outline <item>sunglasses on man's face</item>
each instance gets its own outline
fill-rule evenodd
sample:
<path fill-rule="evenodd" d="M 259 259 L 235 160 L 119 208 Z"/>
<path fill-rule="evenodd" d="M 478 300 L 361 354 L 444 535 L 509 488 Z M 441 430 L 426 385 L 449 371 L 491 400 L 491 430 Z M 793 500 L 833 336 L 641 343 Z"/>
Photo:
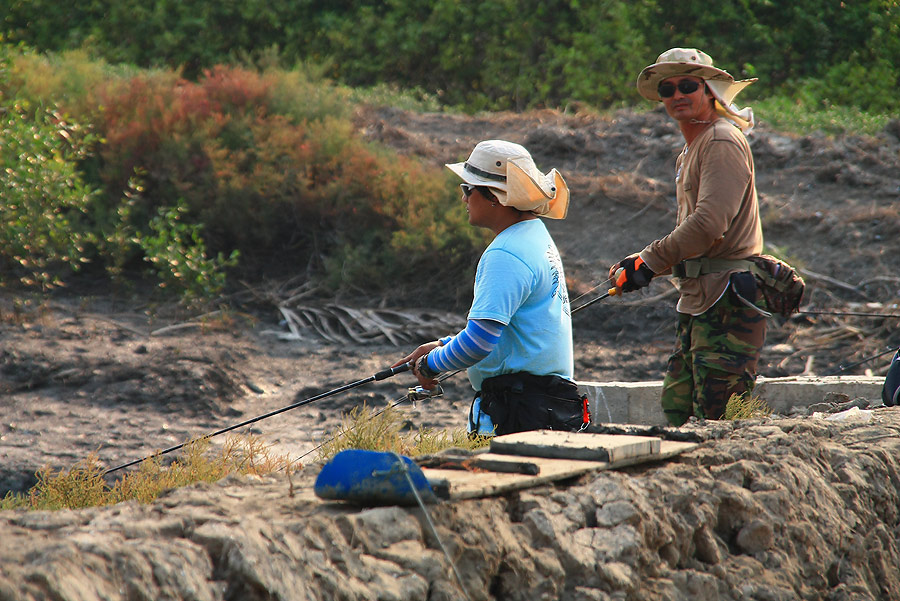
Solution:
<path fill-rule="evenodd" d="M 477 186 L 469 184 L 464 183 L 459 185 L 467 199 L 468 199 L 475 190 L 479 191 L 482 196 L 487 200 L 495 202 L 496 198 L 489 188 L 482 186 Z"/>
<path fill-rule="evenodd" d="M 663 82 L 658 85 L 658 95 L 662 98 L 669 98 L 674 96 L 676 89 L 685 95 L 689 95 L 697 91 L 701 87 L 701 82 L 689 79 L 683 79 L 677 83 L 677 85 L 671 82 Z"/>

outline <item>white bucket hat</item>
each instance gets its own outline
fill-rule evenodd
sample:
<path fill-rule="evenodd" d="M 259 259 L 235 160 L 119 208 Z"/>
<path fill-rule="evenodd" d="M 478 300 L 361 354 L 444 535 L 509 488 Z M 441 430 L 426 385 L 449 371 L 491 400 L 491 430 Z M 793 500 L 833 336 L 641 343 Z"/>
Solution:
<path fill-rule="evenodd" d="M 569 201 L 569 190 L 561 174 L 554 168 L 545 175 L 539 171 L 528 151 L 521 145 L 501 140 L 488 140 L 478 143 L 465 162 L 445 165 L 468 184 L 489 187 L 502 205 L 533 213 L 539 216 L 555 219 L 562 219 L 566 217 Z"/>
<path fill-rule="evenodd" d="M 714 66 L 711 58 L 704 52 L 690 48 L 673 48 L 661 54 L 655 63 L 643 69 L 638 77 L 637 87 L 640 94 L 649 100 L 662 101 L 657 92 L 658 84 L 665 79 L 681 75 L 698 77 L 703 79 L 716 99 L 716 110 L 718 114 L 734 122 L 744 132 L 756 125 L 752 109 L 748 107 L 740 109 L 732 102 L 738 93 L 747 86 L 757 81 L 757 78 L 737 81 L 727 72 Z"/>

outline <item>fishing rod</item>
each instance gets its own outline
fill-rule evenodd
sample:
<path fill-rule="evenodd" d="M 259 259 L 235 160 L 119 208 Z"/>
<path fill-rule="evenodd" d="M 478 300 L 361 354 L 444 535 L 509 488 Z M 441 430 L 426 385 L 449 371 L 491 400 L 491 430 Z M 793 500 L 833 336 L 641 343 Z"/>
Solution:
<path fill-rule="evenodd" d="M 607 292 L 598 297 L 591 300 L 571 310 L 571 312 L 573 315 L 579 311 L 588 307 L 593 304 L 611 296 L 615 296 L 617 293 L 617 288 L 609 288 Z"/>
<path fill-rule="evenodd" d="M 845 316 L 875 317 L 884 318 L 900 318 L 900 315 L 894 314 L 869 313 L 863 312 L 849 312 L 829 311 L 807 310 L 798 310 L 798 314 L 813 315 L 822 315 Z"/>
<path fill-rule="evenodd" d="M 891 346 L 887 350 L 852 364 L 845 366 L 841 364 L 838 368 L 824 375 L 826 376 L 832 376 L 851 368 L 858 366 L 895 351 L 900 351 L 900 347 Z"/>
<path fill-rule="evenodd" d="M 571 299 L 570 303 L 576 302 L 588 295 L 594 291 L 599 288 L 607 285 L 612 282 L 612 278 L 607 278 L 607 279 L 597 284 L 577 297 L 573 299 Z"/>
<path fill-rule="evenodd" d="M 110 468 L 103 472 L 104 476 L 111 473 L 143 462 L 153 457 L 166 454 L 181 449 L 190 444 L 235 430 L 285 412 L 375 381 L 380 381 L 412 369 L 411 363 L 406 363 L 399 366 L 385 369 L 370 376 L 284 407 L 230 426 L 157 452 L 151 455 Z M 444 393 L 439 385 L 435 391 L 430 391 L 418 386 L 409 389 L 408 393 L 394 404 L 394 406 L 406 401 L 414 402 L 440 396 Z M 602 300 L 618 294 L 617 287 L 611 287 L 603 294 L 573 309 L 570 313 L 574 314 Z M 900 315 L 889 315 L 866 313 L 846 312 L 802 311 L 798 313 L 813 314 L 848 315 L 874 317 L 900 317 Z M 888 350 L 848 366 L 841 365 L 832 375 L 875 359 L 893 351 L 893 347 Z M 575 299 L 576 301 L 602 286 L 612 282 L 615 278 L 608 278 Z M 440 381 L 447 379 L 460 372 L 456 371 L 443 376 Z M 619 276 L 620 269 L 614 277 Z M 305 457 L 309 452 L 300 457 Z"/>
<path fill-rule="evenodd" d="M 619 293 L 617 287 L 608 288 L 607 292 L 598 297 L 591 300 L 571 310 L 571 314 L 573 314 L 611 296 L 615 296 Z M 624 270 L 624 268 L 619 268 L 615 273 L 613 277 L 611 277 L 590 289 L 590 290 L 576 298 L 575 302 L 597 288 L 611 283 L 617 280 L 619 276 Z"/>
<path fill-rule="evenodd" d="M 391 405 L 375 413 L 371 416 L 370 421 L 381 415 L 386 411 L 392 409 L 405 402 L 410 402 L 415 403 L 419 401 L 434 399 L 443 396 L 444 391 L 440 384 L 441 383 L 459 373 L 462 370 L 457 370 L 441 375 L 438 379 L 439 383 L 433 390 L 428 390 L 421 386 L 417 386 L 409 388 L 407 394 L 394 401 Z M 295 459 L 291 461 L 291 465 L 301 460 L 310 454 L 320 449 L 330 442 L 336 439 L 338 435 L 334 434 L 332 437 L 307 451 Z"/>
<path fill-rule="evenodd" d="M 196 442 L 226 433 L 287 411 L 360 386 L 370 382 L 384 380 L 402 372 L 409 371 L 412 367 L 412 363 L 405 363 L 395 367 L 387 368 L 371 376 L 345 385 L 259 416 L 230 426 L 211 433 L 168 448 L 153 454 L 106 470 L 102 475 L 106 475 L 111 473 L 140 463 L 155 456 L 166 454 Z"/>

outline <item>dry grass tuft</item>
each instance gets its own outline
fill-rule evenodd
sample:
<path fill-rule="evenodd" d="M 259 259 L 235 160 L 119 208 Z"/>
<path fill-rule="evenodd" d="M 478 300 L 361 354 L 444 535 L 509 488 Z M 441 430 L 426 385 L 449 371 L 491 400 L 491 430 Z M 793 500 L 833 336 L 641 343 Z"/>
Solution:
<path fill-rule="evenodd" d="M 772 410 L 765 401 L 761 400 L 759 397 L 746 394 L 742 395 L 734 394 L 729 398 L 723 418 L 724 420 L 737 420 L 764 417 L 771 414 Z"/>
<path fill-rule="evenodd" d="M 0 501 L 0 509 L 48 510 L 73 509 L 109 505 L 131 500 L 149 504 L 164 491 L 200 482 L 213 482 L 231 474 L 250 475 L 264 475 L 284 470 L 290 473 L 292 461 L 289 457 L 274 455 L 258 436 L 228 436 L 221 448 L 213 449 L 208 437 L 185 445 L 180 457 L 165 466 L 161 454 L 149 458 L 135 471 L 124 474 L 120 479 L 109 485 L 104 477 L 105 468 L 94 453 L 70 470 L 41 469 L 37 474 L 38 483 L 23 495 L 10 493 Z M 378 412 L 364 405 L 354 409 L 344 416 L 342 423 L 329 441 L 319 449 L 319 459 L 327 460 L 342 450 L 350 448 L 394 452 L 409 456 L 429 454 L 448 448 L 472 449 L 487 446 L 490 438 L 480 437 L 470 440 L 463 428 L 450 431 L 420 430 L 404 434 L 405 418 L 403 413 L 390 407 Z"/>
<path fill-rule="evenodd" d="M 391 407 L 379 411 L 364 405 L 353 409 L 343 417 L 342 423 L 332 435 L 329 441 L 318 449 L 318 459 L 327 461 L 343 449 L 359 449 L 381 451 L 391 451 L 411 457 L 433 453 L 449 448 L 475 449 L 489 445 L 490 438 L 478 436 L 471 440 L 463 428 L 440 431 L 424 428 L 412 433 L 403 434 L 405 419 L 402 413 Z"/>
<path fill-rule="evenodd" d="M 163 491 L 200 482 L 213 482 L 232 474 L 263 475 L 290 468 L 290 458 L 273 455 L 268 447 L 256 436 L 229 436 L 220 449 L 214 451 L 208 439 L 201 439 L 185 446 L 182 456 L 168 465 L 163 465 L 162 456 L 158 455 L 143 462 L 138 470 L 126 474 L 109 486 L 103 476 L 104 468 L 94 453 L 70 471 L 43 469 L 37 473 L 38 483 L 24 494 L 9 494 L 0 501 L 0 509 L 52 510 L 81 508 L 108 505 L 130 500 L 148 503 L 156 499 Z"/>

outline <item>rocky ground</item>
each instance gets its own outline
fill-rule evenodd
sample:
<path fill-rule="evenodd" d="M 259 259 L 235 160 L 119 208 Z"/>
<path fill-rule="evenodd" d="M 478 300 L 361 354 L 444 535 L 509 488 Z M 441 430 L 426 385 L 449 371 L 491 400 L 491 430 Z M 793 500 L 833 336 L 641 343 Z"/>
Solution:
<path fill-rule="evenodd" d="M 474 599 L 898 599 L 898 414 L 881 408 L 868 423 L 836 424 L 810 418 L 702 426 L 709 442 L 674 462 L 611 473 L 508 497 L 435 506 L 434 518 Z M 379 406 L 401 399 L 414 379 L 403 373 L 245 427 L 308 467 L 293 476 L 294 498 L 285 477 L 237 480 L 172 492 L 157 503 L 73 512 L 0 514 L 0 599 L 422 599 L 465 599 L 416 509 L 362 510 L 312 502 L 308 488 L 316 469 L 316 448 L 339 423 L 343 412 L 364 402 Z M 110 467 L 368 377 L 399 359 L 416 344 L 376 338 L 365 345 L 311 328 L 289 334 L 276 292 L 242 298 L 227 312 L 191 317 L 135 298 L 96 293 L 38 298 L 6 289 L 0 292 L 0 492 L 27 490 L 40 466 L 71 467 L 93 452 Z M 867 315 L 900 313 L 900 121 L 875 138 L 791 136 L 760 126 L 752 136 L 767 245 L 802 270 L 808 285 L 802 313 L 783 323 L 773 320 L 760 371 L 764 375 L 885 372 L 890 355 L 866 360 L 900 344 L 896 318 Z M 671 165 L 680 147 L 678 132 L 660 112 L 603 117 L 548 112 L 470 117 L 374 110 L 360 113 L 359 126 L 369 137 L 436 164 L 462 159 L 479 139 L 498 136 L 529 146 L 541 168 L 558 167 L 574 192 L 568 220 L 549 224 L 562 252 L 574 306 L 591 299 L 609 264 L 668 231 L 672 224 Z M 662 277 L 643 292 L 598 303 L 574 315 L 577 378 L 602 381 L 659 379 L 668 353 L 674 316 L 672 288 Z M 464 377 L 447 380 L 444 398 L 406 408 L 411 427 L 461 428 L 471 392 Z M 463 307 L 434 327 L 444 334 Z"/>
<path fill-rule="evenodd" d="M 65 599 L 320 600 L 508 600 L 563 599 L 576 601 L 639 600 L 814 600 L 853 601 L 900 598 L 900 515 L 900 410 L 878 409 L 851 423 L 814 418 L 727 422 L 694 428 L 707 442 L 671 461 L 600 473 L 502 496 L 430 505 L 425 515 L 419 507 L 360 508 L 340 502 L 319 502 L 311 491 L 318 465 L 311 465 L 297 474 L 238 478 L 173 490 L 152 504 L 126 503 L 107 508 L 52 512 L 5 512 L 0 515 L 0 598 L 11 600 Z"/>

